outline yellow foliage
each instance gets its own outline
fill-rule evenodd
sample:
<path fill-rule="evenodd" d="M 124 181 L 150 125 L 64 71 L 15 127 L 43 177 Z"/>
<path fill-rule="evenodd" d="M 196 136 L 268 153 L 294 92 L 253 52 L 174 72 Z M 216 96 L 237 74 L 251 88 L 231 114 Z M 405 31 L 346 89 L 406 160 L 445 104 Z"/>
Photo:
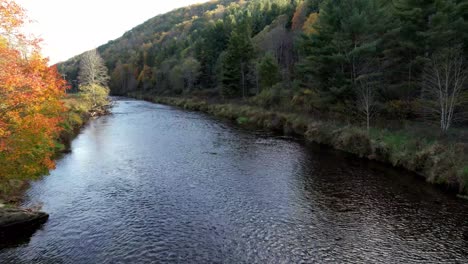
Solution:
<path fill-rule="evenodd" d="M 91 108 L 95 109 L 101 107 L 105 106 L 109 104 L 109 99 L 108 97 L 110 92 L 108 87 L 104 87 L 96 84 L 91 84 L 93 85 L 81 85 L 79 88 L 81 94 L 85 100 L 91 104 Z"/>
<path fill-rule="evenodd" d="M 317 13 L 313 13 L 309 15 L 309 16 L 305 23 L 304 22 L 303 30 L 305 34 L 309 35 L 317 33 L 317 31 L 315 27 L 314 27 L 319 17 L 319 14 Z"/>

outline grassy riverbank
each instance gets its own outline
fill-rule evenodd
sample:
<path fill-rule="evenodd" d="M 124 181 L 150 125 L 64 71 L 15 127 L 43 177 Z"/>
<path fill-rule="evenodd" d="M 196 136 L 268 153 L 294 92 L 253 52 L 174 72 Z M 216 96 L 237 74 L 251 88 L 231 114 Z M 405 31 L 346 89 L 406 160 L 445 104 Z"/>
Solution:
<path fill-rule="evenodd" d="M 62 99 L 62 100 L 68 111 L 63 112 L 61 126 L 62 130 L 60 134 L 56 136 L 54 150 L 56 158 L 70 150 L 70 144 L 73 138 L 78 134 L 80 129 L 92 115 L 93 111 L 91 105 L 78 94 L 71 94 Z M 0 204 L 6 203 L 7 204 L 15 204 L 21 201 L 24 192 L 29 186 L 28 181 L 38 179 L 42 174 L 36 175 L 29 175 L 25 177 L 24 175 L 11 175 L 9 178 L 0 178 Z"/>
<path fill-rule="evenodd" d="M 236 103 L 209 103 L 205 100 L 193 98 L 172 98 L 146 95 L 130 94 L 132 97 L 158 103 L 180 107 L 189 110 L 205 112 L 221 118 L 232 120 L 243 126 L 259 128 L 283 134 L 302 137 L 307 141 L 327 145 L 336 149 L 351 153 L 360 157 L 383 162 L 412 171 L 424 177 L 427 181 L 459 194 L 468 194 L 468 148 L 466 144 L 452 141 L 448 142 L 441 140 L 416 136 L 404 130 L 396 131 L 391 131 L 384 129 L 374 129 L 369 133 L 364 129 L 358 126 L 331 121 L 318 120 L 313 117 L 299 114 L 268 110 L 255 106 Z"/>

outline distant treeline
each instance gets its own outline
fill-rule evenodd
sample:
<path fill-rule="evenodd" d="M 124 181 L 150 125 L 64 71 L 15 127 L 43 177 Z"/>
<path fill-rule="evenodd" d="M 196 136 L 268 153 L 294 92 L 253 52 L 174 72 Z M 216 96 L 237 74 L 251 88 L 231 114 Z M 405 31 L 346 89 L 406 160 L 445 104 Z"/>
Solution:
<path fill-rule="evenodd" d="M 127 32 L 122 37 L 97 48 L 109 69 L 111 91 L 115 94 L 134 92 L 166 96 L 185 95 L 204 97 L 243 98 L 265 107 L 280 107 L 302 112 L 325 113 L 352 119 L 361 118 L 369 124 L 374 116 L 389 120 L 410 120 L 422 118 L 436 122 L 445 133 L 453 124 L 464 121 L 468 98 L 466 77 L 467 73 L 466 59 L 468 54 L 468 0 L 250 0 L 218 0 L 183 8 L 155 17 Z M 80 60 L 78 56 L 58 65 L 60 70 L 72 85 L 76 83 Z"/>

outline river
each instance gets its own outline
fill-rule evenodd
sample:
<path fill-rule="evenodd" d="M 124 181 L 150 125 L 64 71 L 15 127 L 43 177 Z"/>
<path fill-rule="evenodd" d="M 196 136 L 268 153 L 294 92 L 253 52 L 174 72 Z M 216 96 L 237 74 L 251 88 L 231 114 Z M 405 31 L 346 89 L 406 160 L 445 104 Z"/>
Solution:
<path fill-rule="evenodd" d="M 41 205 L 50 215 L 49 221 L 27 241 L 0 249 L 0 263 L 274 263 L 468 263 L 468 203 L 445 194 L 408 173 L 379 164 L 357 159 L 346 154 L 316 145 L 308 146 L 297 140 L 277 137 L 263 132 L 248 131 L 206 115 L 136 100 L 119 98 L 112 114 L 89 122 L 72 144 L 72 152 L 59 160 L 51 175 L 33 183 L 26 196 L 25 206 Z"/>

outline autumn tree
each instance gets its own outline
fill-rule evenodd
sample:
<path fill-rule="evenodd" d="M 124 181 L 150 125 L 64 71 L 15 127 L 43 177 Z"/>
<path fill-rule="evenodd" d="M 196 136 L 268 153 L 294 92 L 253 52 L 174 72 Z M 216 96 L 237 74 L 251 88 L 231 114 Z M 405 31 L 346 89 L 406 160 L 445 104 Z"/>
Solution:
<path fill-rule="evenodd" d="M 99 108 L 105 106 L 108 102 L 109 89 L 108 86 L 109 78 L 108 74 L 107 69 L 102 59 L 97 50 L 92 50 L 85 53 L 81 56 L 80 68 L 79 77 L 78 75 L 79 83 L 79 90 L 83 95 L 90 103 L 92 108 Z"/>
<path fill-rule="evenodd" d="M 137 81 L 132 70 L 131 65 L 127 64 L 123 64 L 119 61 L 116 66 L 112 72 L 111 79 L 111 86 L 115 94 L 125 95 L 126 93 L 127 92 L 132 90 L 136 88 L 137 86 Z"/>
<path fill-rule="evenodd" d="M 137 87 L 143 91 L 149 89 L 153 84 L 153 73 L 151 67 L 147 66 L 149 65 L 144 65 L 137 79 L 138 83 Z"/>
<path fill-rule="evenodd" d="M 54 167 L 53 157 L 57 146 L 56 141 L 61 130 L 61 116 L 65 109 L 60 99 L 65 95 L 66 84 L 58 73 L 55 67 L 47 66 L 48 61 L 40 56 L 36 39 L 28 39 L 21 32 L 21 27 L 27 19 L 23 9 L 13 1 L 7 0 L 0 0 L 0 115 L 0 184 L 7 179 L 30 178 L 47 172 L 47 170 Z"/>
<path fill-rule="evenodd" d="M 310 35 L 314 33 L 316 33 L 316 28 L 315 30 L 314 26 L 318 19 L 319 15 L 318 13 L 311 13 L 308 17 L 306 21 L 305 21 L 302 29 L 305 34 Z"/>
<path fill-rule="evenodd" d="M 292 19 L 292 24 L 291 26 L 292 30 L 296 31 L 301 29 L 303 27 L 304 23 L 307 18 L 307 11 L 308 13 L 307 6 L 309 4 L 305 1 L 302 2 L 298 4 Z"/>

